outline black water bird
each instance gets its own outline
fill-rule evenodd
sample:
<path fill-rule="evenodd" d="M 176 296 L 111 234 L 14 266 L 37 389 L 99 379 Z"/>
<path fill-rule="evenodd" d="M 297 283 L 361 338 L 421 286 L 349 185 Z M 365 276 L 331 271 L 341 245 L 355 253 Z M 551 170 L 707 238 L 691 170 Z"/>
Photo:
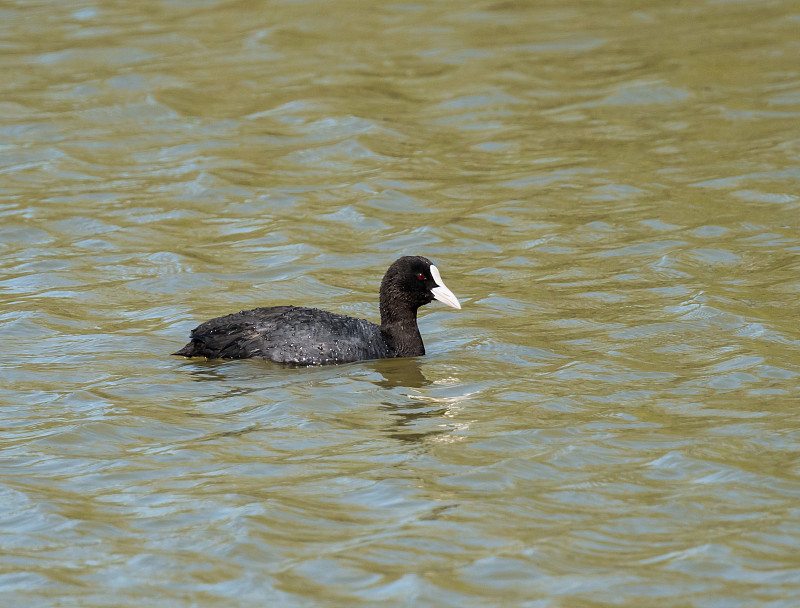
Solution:
<path fill-rule="evenodd" d="M 380 288 L 380 325 L 361 319 L 312 308 L 291 306 L 262 307 L 212 319 L 196 327 L 190 334 L 191 341 L 174 354 L 189 357 L 224 358 L 228 359 L 259 358 L 292 365 L 324 365 L 383 358 L 420 356 L 426 353 L 417 323 L 417 308 L 436 299 L 454 308 L 461 309 L 458 299 L 445 285 L 436 266 L 427 258 L 419 256 L 404 256 L 394 262 L 383 277 Z"/>

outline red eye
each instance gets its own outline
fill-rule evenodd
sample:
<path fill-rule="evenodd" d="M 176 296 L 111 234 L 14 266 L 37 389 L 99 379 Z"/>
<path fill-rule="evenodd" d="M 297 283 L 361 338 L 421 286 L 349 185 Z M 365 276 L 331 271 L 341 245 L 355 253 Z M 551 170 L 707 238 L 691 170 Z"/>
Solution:
<path fill-rule="evenodd" d="M 422 273 L 418 273 L 417 276 L 418 279 L 421 280 L 426 280 L 426 276 Z"/>

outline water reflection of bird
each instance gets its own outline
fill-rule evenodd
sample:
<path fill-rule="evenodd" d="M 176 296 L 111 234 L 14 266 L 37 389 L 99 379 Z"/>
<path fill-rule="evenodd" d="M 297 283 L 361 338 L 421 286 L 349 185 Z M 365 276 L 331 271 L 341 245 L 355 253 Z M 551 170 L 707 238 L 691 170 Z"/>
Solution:
<path fill-rule="evenodd" d="M 435 299 L 460 310 L 460 303 L 454 294 L 446 287 L 436 266 L 429 259 L 419 256 L 404 256 L 394 262 L 383 277 L 380 289 L 381 324 L 312 308 L 289 306 L 258 308 L 213 319 L 202 324 L 191 332 L 191 341 L 174 355 L 227 359 L 260 358 L 293 365 L 323 365 L 373 359 L 422 356 L 426 352 L 417 324 L 417 309 Z"/>
<path fill-rule="evenodd" d="M 383 378 L 374 380 L 374 384 L 384 389 L 400 389 L 401 395 L 394 391 L 397 399 L 383 401 L 380 407 L 391 415 L 392 422 L 383 430 L 387 436 L 407 443 L 415 443 L 451 432 L 451 428 L 444 428 L 439 424 L 429 425 L 423 424 L 425 419 L 440 420 L 447 410 L 446 405 L 418 394 L 409 394 L 402 391 L 403 388 L 422 389 L 432 384 L 423 373 L 420 359 L 382 359 L 371 364 L 372 369 L 380 373 Z"/>
<path fill-rule="evenodd" d="M 421 388 L 431 383 L 422 372 L 420 361 L 416 359 L 405 359 L 401 360 L 393 359 L 383 359 L 370 364 L 373 369 L 382 375 L 382 379 L 375 381 L 375 384 L 385 389 L 390 389 L 398 387 Z"/>

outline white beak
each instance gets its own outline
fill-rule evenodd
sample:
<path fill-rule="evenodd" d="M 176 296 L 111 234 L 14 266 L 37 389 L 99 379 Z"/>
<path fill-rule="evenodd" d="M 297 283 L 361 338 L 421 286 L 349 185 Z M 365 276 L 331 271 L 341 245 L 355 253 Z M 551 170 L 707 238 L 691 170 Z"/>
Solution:
<path fill-rule="evenodd" d="M 437 286 L 430 290 L 435 299 L 449 306 L 460 310 L 461 306 L 455 295 L 447 288 L 442 280 L 438 269 L 435 265 L 431 265 L 430 268 L 431 275 L 437 285 Z"/>

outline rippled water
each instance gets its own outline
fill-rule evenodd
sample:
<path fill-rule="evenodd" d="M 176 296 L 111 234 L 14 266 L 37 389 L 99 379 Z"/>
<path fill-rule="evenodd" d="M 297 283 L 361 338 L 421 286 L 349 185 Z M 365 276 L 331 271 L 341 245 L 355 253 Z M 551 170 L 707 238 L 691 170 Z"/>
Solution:
<path fill-rule="evenodd" d="M 484 3 L 471 1 L 434 3 L 278 2 L 7 3 L 0 11 L 4 84 L 0 107 L 0 241 L 0 598 L 8 606 L 601 606 L 800 606 L 800 326 L 800 74 L 800 11 L 794 2 Z M 307 304 L 377 320 L 377 284 L 390 261 L 408 252 L 433 258 L 464 310 L 428 305 L 420 321 L 427 357 L 289 370 L 265 362 L 189 360 L 171 357 L 197 322 L 258 305 Z"/>

